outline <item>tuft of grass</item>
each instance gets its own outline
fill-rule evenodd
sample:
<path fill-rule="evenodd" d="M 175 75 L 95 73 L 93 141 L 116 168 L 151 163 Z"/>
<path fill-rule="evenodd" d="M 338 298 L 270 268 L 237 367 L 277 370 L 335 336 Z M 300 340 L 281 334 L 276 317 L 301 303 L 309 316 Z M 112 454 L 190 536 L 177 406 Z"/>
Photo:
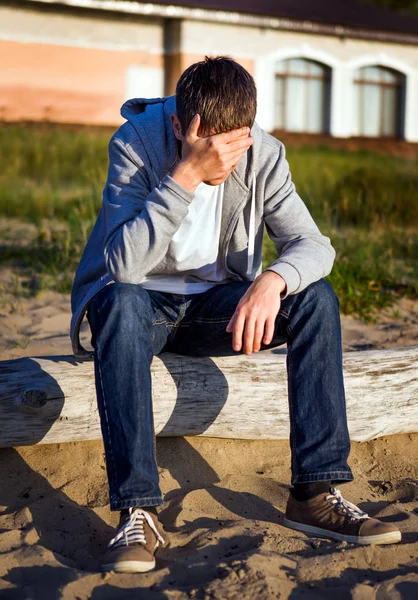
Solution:
<path fill-rule="evenodd" d="M 353 226 L 363 228 L 374 226 L 396 226 L 418 227 L 418 160 L 377 155 L 367 151 L 352 152 L 319 147 L 321 148 L 289 148 L 287 155 L 297 190 L 317 222 L 326 227 L 349 228 Z"/>
<path fill-rule="evenodd" d="M 107 147 L 110 134 L 93 130 L 81 131 L 71 131 L 32 126 L 17 126 L 0 127 L 0 161 L 2 168 L 0 175 L 0 216 L 22 218 L 38 224 L 43 219 L 66 219 L 71 212 L 80 208 L 88 197 L 93 204 L 96 212 L 100 207 L 103 184 L 106 178 L 107 164 Z"/>
<path fill-rule="evenodd" d="M 6 243 L 2 250 L 0 257 L 0 265 L 11 267 L 16 272 L 23 276 L 23 281 L 16 276 L 14 284 L 16 288 L 13 295 L 17 297 L 33 297 L 48 289 L 67 294 L 70 293 L 74 275 L 95 219 L 89 216 L 86 208 L 87 215 L 76 213 L 72 213 L 66 223 L 54 221 L 50 222 L 45 220 L 35 229 L 35 234 L 30 236 L 22 244 L 12 243 Z"/>

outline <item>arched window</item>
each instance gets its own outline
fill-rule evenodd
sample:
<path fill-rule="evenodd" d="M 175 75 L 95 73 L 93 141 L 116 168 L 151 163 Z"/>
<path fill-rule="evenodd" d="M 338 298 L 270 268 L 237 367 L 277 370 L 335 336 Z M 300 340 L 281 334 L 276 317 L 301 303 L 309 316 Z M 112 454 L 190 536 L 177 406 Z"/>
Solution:
<path fill-rule="evenodd" d="M 329 68 L 317 62 L 301 58 L 295 58 L 277 62 L 275 66 L 275 128 L 293 132 L 323 133 L 328 129 L 330 72 Z"/>
<path fill-rule="evenodd" d="M 393 138 L 401 135 L 401 108 L 404 84 L 404 75 L 390 69 L 378 66 L 369 66 L 357 70 L 354 80 L 356 97 L 355 106 L 355 130 L 354 135 L 373 137 L 387 136 Z"/>

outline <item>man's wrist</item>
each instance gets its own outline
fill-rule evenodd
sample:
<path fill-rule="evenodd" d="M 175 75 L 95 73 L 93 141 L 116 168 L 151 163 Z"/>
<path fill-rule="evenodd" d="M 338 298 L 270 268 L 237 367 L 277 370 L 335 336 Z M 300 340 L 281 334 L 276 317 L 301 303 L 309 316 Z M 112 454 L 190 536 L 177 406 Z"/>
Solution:
<path fill-rule="evenodd" d="M 187 161 L 181 160 L 175 167 L 171 174 L 171 177 L 186 189 L 191 192 L 194 192 L 195 190 L 202 181 L 198 174 L 194 165 L 192 165 Z"/>
<path fill-rule="evenodd" d="M 266 277 L 271 277 L 272 281 L 276 281 L 279 285 L 281 295 L 282 294 L 286 293 L 287 288 L 287 284 L 286 282 L 281 275 L 272 270 L 267 270 L 262 273 L 262 275 Z"/>

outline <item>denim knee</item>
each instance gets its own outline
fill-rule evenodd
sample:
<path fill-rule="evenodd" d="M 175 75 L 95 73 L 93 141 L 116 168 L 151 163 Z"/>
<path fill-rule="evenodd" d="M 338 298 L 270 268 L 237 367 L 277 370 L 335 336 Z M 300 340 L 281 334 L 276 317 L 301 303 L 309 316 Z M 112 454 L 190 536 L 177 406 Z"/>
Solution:
<path fill-rule="evenodd" d="M 306 288 L 293 296 L 288 296 L 284 307 L 290 319 L 290 327 L 293 332 L 297 324 L 302 327 L 307 321 L 314 322 L 321 325 L 323 331 L 327 330 L 334 331 L 339 327 L 339 300 L 334 290 L 329 282 L 324 279 L 320 280 L 311 284 Z"/>
<path fill-rule="evenodd" d="M 106 286 L 95 295 L 90 302 L 88 309 L 87 317 L 93 334 L 92 343 L 94 348 L 95 335 L 99 329 L 101 329 L 105 323 L 118 323 L 118 328 L 129 328 L 135 324 L 135 326 L 148 324 L 151 325 L 153 316 L 153 312 L 149 295 L 145 289 L 138 285 L 134 284 L 116 282 Z"/>
<path fill-rule="evenodd" d="M 101 314 L 108 304 L 110 309 L 122 309 L 126 312 L 132 308 L 136 310 L 140 307 L 144 308 L 147 313 L 151 306 L 149 295 L 144 288 L 137 284 L 124 283 L 120 282 L 116 282 L 106 286 L 95 295 L 91 302 L 91 309 L 94 308 Z"/>
<path fill-rule="evenodd" d="M 327 312 L 336 308 L 339 310 L 339 300 L 331 284 L 326 279 L 320 279 L 307 287 L 305 291 L 305 298 L 307 301 L 311 301 L 318 305 L 318 308 L 321 308 Z"/>

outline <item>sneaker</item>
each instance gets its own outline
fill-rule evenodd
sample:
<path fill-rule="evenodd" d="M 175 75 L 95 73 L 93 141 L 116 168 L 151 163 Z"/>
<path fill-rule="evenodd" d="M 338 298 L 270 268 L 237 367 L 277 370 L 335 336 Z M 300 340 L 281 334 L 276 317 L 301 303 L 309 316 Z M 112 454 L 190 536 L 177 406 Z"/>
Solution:
<path fill-rule="evenodd" d="M 159 547 L 168 545 L 161 534 L 162 530 L 156 515 L 143 509 L 137 508 L 130 508 L 128 514 L 121 516 L 118 532 L 108 545 L 108 549 L 103 559 L 102 566 L 102 571 L 111 571 L 127 573 L 136 573 L 146 572 L 154 569 L 156 564 L 154 554 Z"/>
<path fill-rule="evenodd" d="M 371 544 L 385 544 L 396 543 L 401 540 L 401 533 L 397 527 L 391 523 L 385 523 L 370 517 L 357 506 L 344 499 L 338 489 L 331 488 L 328 494 L 320 494 L 306 501 L 297 501 L 290 495 L 285 513 L 284 526 L 312 535 L 331 538 L 337 540 L 366 545 Z"/>

